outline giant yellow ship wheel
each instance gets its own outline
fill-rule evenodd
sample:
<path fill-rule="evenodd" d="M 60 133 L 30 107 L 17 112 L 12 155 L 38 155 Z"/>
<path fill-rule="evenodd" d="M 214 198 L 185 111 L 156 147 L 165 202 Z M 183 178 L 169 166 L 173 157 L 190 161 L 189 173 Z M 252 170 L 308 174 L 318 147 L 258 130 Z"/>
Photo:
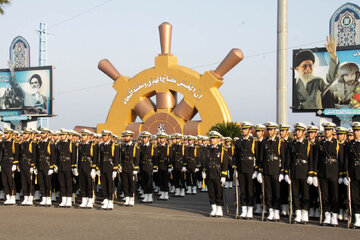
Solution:
<path fill-rule="evenodd" d="M 223 83 L 223 76 L 239 62 L 243 59 L 243 55 L 240 49 L 232 49 L 226 57 L 214 71 L 211 70 L 201 74 L 189 68 L 177 64 L 177 58 L 170 53 L 172 26 L 168 23 L 164 23 L 159 26 L 160 37 L 161 53 L 155 59 L 155 67 L 150 68 L 143 71 L 131 78 L 121 75 L 106 58 L 100 61 L 98 67 L 102 71 L 115 81 L 112 87 L 118 92 L 113 102 L 105 123 L 97 125 L 97 132 L 106 129 L 110 130 L 117 134 L 126 129 L 134 131 L 136 136 L 141 131 L 148 131 L 154 134 L 158 132 L 159 126 L 164 127 L 167 134 L 180 133 L 191 135 L 204 134 L 209 131 L 210 127 L 216 123 L 226 121 L 231 121 L 230 113 L 226 103 L 223 98 L 218 89 Z M 201 120 L 192 120 L 197 113 L 199 113 Z M 178 99 L 181 93 L 183 99 Z M 136 122 L 136 119 L 141 119 L 141 122 Z"/>

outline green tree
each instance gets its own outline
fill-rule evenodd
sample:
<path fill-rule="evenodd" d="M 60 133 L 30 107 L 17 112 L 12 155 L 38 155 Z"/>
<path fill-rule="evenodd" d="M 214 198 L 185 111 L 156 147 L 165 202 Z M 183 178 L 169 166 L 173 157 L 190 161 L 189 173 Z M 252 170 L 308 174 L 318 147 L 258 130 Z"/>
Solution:
<path fill-rule="evenodd" d="M 6 5 L 10 4 L 10 0 L 0 0 L 0 14 L 3 15 L 4 13 L 3 7 Z"/>
<path fill-rule="evenodd" d="M 211 128 L 210 130 L 213 130 L 218 132 L 225 137 L 230 137 L 232 138 L 241 136 L 241 126 L 234 122 L 224 122 L 222 123 L 218 123 L 212 127 Z"/>

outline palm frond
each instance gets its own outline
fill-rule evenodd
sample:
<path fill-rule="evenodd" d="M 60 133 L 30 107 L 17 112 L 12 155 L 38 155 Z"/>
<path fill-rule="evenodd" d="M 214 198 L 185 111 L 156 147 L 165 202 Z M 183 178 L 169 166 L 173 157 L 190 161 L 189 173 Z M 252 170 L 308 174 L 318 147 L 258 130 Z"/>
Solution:
<path fill-rule="evenodd" d="M 213 126 L 210 130 L 213 130 L 218 132 L 225 137 L 230 137 L 232 138 L 241 136 L 241 128 L 237 123 L 233 122 L 224 122 L 222 123 L 218 123 Z"/>
<path fill-rule="evenodd" d="M 4 11 L 3 6 L 6 5 L 10 4 L 10 0 L 0 0 L 0 15 L 3 15 L 4 13 Z"/>

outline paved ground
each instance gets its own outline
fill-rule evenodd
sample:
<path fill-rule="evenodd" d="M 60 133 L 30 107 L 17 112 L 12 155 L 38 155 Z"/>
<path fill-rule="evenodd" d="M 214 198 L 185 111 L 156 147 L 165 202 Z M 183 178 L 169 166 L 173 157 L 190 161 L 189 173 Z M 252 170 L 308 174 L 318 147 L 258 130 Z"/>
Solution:
<path fill-rule="evenodd" d="M 222 218 L 209 218 L 208 214 L 210 209 L 206 193 L 201 193 L 195 196 L 187 196 L 183 198 L 173 198 L 168 202 L 156 201 L 152 204 L 137 204 L 133 207 L 125 207 L 120 203 L 116 204 L 113 211 L 98 210 L 98 203 L 96 209 L 88 210 L 73 208 L 69 209 L 34 207 L 8 206 L 0 206 L 2 221 L 0 221 L 0 239 L 122 239 L 277 239 L 360 239 L 360 230 L 347 229 L 343 226 L 335 228 L 318 226 L 318 222 L 312 222 L 308 225 L 288 224 L 285 218 L 280 223 L 266 222 L 261 222 L 257 216 L 255 220 L 235 220 L 233 216 L 235 211 L 234 207 L 230 206 L 230 214 Z M 229 204 L 233 205 L 233 195 L 231 190 L 227 190 L 226 198 Z"/>

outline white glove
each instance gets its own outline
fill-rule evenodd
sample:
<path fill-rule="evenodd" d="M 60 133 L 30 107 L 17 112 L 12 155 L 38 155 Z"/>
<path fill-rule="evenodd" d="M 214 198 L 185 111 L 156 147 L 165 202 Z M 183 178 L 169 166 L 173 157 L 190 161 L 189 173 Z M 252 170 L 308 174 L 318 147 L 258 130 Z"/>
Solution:
<path fill-rule="evenodd" d="M 195 172 L 199 172 L 199 168 L 195 168 L 194 172 L 197 173 Z"/>
<path fill-rule="evenodd" d="M 173 167 L 169 168 L 168 169 L 168 173 L 171 173 L 173 171 Z"/>
<path fill-rule="evenodd" d="M 312 185 L 313 183 L 313 177 L 312 176 L 308 176 L 306 181 L 308 185 Z"/>
<path fill-rule="evenodd" d="M 13 172 L 16 171 L 16 165 L 12 165 L 12 168 L 11 169 Z"/>
<path fill-rule="evenodd" d="M 34 175 L 38 175 L 38 170 L 36 169 L 34 169 Z"/>
<path fill-rule="evenodd" d="M 18 165 L 16 168 L 17 173 L 18 172 L 20 172 L 20 167 Z"/>
<path fill-rule="evenodd" d="M 54 172 L 57 173 L 58 173 L 58 167 L 56 166 L 54 166 Z"/>
<path fill-rule="evenodd" d="M 313 178 L 313 183 L 312 183 L 314 187 L 318 187 L 318 179 L 315 175 Z"/>
<path fill-rule="evenodd" d="M 205 179 L 206 179 L 206 172 L 204 170 L 202 173 L 202 178 Z"/>
<path fill-rule="evenodd" d="M 284 180 L 284 176 L 285 175 L 281 174 L 279 176 L 279 182 L 283 181 Z"/>
<path fill-rule="evenodd" d="M 254 172 L 252 175 L 252 179 L 255 179 L 257 177 L 258 173 L 259 172 L 255 171 Z"/>
<path fill-rule="evenodd" d="M 54 170 L 53 169 L 49 169 L 48 172 L 48 174 L 49 176 L 53 174 Z"/>
<path fill-rule="evenodd" d="M 349 185 L 351 181 L 349 177 L 345 177 L 343 180 L 344 185 L 347 186 Z"/>
<path fill-rule="evenodd" d="M 117 174 L 116 170 L 115 172 L 114 170 L 112 173 L 112 179 L 114 180 L 116 178 Z"/>
<path fill-rule="evenodd" d="M 338 184 L 342 184 L 344 182 L 344 178 L 339 177 L 338 180 Z"/>
<path fill-rule="evenodd" d="M 158 169 L 153 169 L 153 173 L 157 173 L 158 171 Z"/>
<path fill-rule="evenodd" d="M 137 175 L 138 173 L 138 171 L 137 170 L 133 170 L 133 175 Z"/>
<path fill-rule="evenodd" d="M 96 173 L 95 169 L 92 169 L 90 175 L 93 180 L 94 180 L 96 176 Z"/>
<path fill-rule="evenodd" d="M 96 173 L 96 175 L 100 177 L 101 173 L 100 170 L 97 170 Z"/>
<path fill-rule="evenodd" d="M 257 175 L 257 180 L 261 185 L 262 183 L 262 175 L 263 174 L 259 173 Z"/>
<path fill-rule="evenodd" d="M 78 170 L 75 168 L 72 169 L 72 173 L 74 176 L 78 176 Z"/>
<path fill-rule="evenodd" d="M 117 173 L 121 173 L 122 172 L 122 168 L 121 165 L 120 165 L 117 171 L 119 172 Z"/>
<path fill-rule="evenodd" d="M 1 171 L 1 165 L 0 167 L 0 173 Z"/>
<path fill-rule="evenodd" d="M 224 185 L 226 181 L 226 177 L 221 177 L 221 184 Z"/>
<path fill-rule="evenodd" d="M 182 170 L 180 171 L 185 172 L 187 171 L 186 167 L 182 167 Z"/>
<path fill-rule="evenodd" d="M 287 183 L 290 184 L 291 184 L 291 181 L 289 175 L 285 175 L 285 178 L 284 178 Z"/>
<path fill-rule="evenodd" d="M 33 174 L 34 172 L 34 168 L 31 167 L 30 170 L 30 174 Z"/>

